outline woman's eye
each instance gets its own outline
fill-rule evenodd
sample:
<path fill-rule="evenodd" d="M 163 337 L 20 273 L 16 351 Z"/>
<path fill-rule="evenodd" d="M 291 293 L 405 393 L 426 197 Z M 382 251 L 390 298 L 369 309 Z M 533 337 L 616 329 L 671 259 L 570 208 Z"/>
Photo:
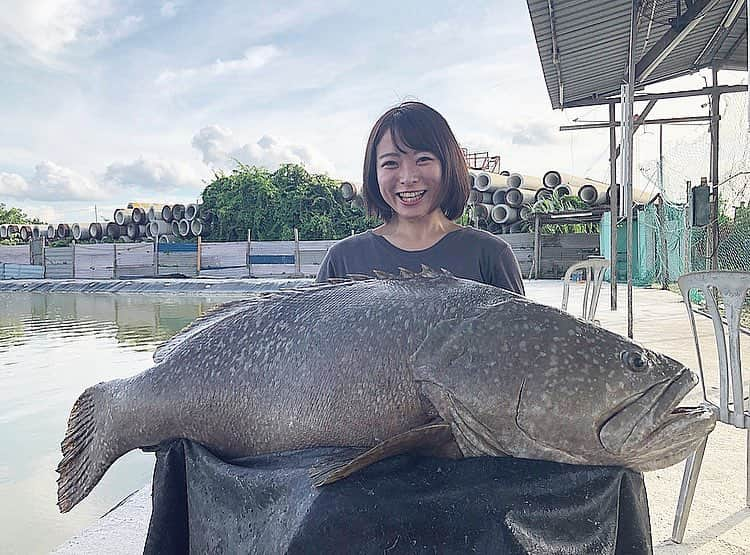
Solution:
<path fill-rule="evenodd" d="M 429 162 L 433 160 L 433 158 L 428 156 L 420 156 L 417 161 L 420 162 Z"/>
<path fill-rule="evenodd" d="M 383 162 L 381 165 L 382 168 L 392 168 L 396 166 L 396 163 L 393 161 L 385 161 L 387 162 Z"/>

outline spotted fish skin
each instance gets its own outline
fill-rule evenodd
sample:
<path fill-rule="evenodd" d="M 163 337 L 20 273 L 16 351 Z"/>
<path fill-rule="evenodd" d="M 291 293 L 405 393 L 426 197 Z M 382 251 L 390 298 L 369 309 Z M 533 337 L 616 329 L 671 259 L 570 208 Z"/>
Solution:
<path fill-rule="evenodd" d="M 441 428 L 423 426 L 440 421 L 448 431 L 450 444 L 434 450 L 459 456 L 506 455 L 591 464 L 618 464 L 639 468 L 683 458 L 714 424 L 705 413 L 669 417 L 674 404 L 694 385 L 694 376 L 677 362 L 644 349 L 623 338 L 553 309 L 500 289 L 425 269 L 421 274 L 322 285 L 228 303 L 193 323 L 155 352 L 155 366 L 131 378 L 101 383 L 87 389 L 73 407 L 58 469 L 58 505 L 64 513 L 86 496 L 116 458 L 131 450 L 182 436 L 201 443 L 226 458 L 322 446 L 375 447 L 387 443 L 377 456 L 426 447 L 418 442 L 435 442 Z M 648 365 L 633 371 L 622 352 L 638 353 Z M 665 444 L 677 433 L 683 438 L 670 448 Z M 650 408 L 661 413 L 647 420 Z"/>

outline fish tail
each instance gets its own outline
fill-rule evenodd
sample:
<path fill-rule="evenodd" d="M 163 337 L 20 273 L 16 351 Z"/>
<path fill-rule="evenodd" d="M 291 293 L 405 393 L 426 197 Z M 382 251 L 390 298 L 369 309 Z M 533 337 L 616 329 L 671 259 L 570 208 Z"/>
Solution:
<path fill-rule="evenodd" d="M 104 427 L 102 413 L 108 412 L 109 397 L 105 383 L 101 383 L 86 389 L 75 402 L 70 415 L 66 434 L 61 444 L 62 459 L 57 468 L 59 475 L 57 482 L 58 486 L 58 507 L 62 513 L 67 512 L 88 495 L 114 461 L 120 455 L 107 451 L 112 449 L 112 442 L 107 441 L 107 430 L 101 429 Z"/>

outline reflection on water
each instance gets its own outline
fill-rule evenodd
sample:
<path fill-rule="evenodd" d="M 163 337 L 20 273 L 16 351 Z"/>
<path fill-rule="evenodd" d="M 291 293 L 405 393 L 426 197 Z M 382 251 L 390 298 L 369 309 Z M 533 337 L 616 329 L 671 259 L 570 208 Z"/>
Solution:
<path fill-rule="evenodd" d="M 59 515 L 56 505 L 56 467 L 60 457 L 59 444 L 64 434 L 69 412 L 77 396 L 88 386 L 101 381 L 132 375 L 150 367 L 153 349 L 193 320 L 227 298 L 146 296 L 114 294 L 30 293 L 4 293 L 0 298 L 0 553 L 46 553 L 99 517 L 127 494 L 143 486 L 149 480 L 153 466 L 153 455 L 134 451 L 116 462 L 92 494 L 68 514 Z"/>

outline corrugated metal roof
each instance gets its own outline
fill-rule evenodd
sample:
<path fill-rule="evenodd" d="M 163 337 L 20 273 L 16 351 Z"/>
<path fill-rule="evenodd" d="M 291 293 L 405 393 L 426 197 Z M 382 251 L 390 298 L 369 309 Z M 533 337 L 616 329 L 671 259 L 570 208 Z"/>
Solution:
<path fill-rule="evenodd" d="M 632 0 L 527 0 L 530 15 L 546 84 L 553 108 L 563 108 L 588 99 L 618 94 L 627 70 Z M 649 75 L 638 78 L 637 85 L 650 84 L 693 72 L 716 63 L 723 69 L 747 70 L 747 21 L 746 0 L 695 0 L 694 5 L 705 8 L 698 12 L 698 23 L 684 37 L 674 49 Z M 679 30 L 688 23 L 683 17 L 689 12 L 684 0 L 644 0 L 641 4 L 641 13 L 638 23 L 636 61 L 644 59 L 665 34 Z M 726 30 L 723 24 L 734 6 L 740 11 Z M 675 23 L 679 4 L 683 18 L 680 23 Z"/>

